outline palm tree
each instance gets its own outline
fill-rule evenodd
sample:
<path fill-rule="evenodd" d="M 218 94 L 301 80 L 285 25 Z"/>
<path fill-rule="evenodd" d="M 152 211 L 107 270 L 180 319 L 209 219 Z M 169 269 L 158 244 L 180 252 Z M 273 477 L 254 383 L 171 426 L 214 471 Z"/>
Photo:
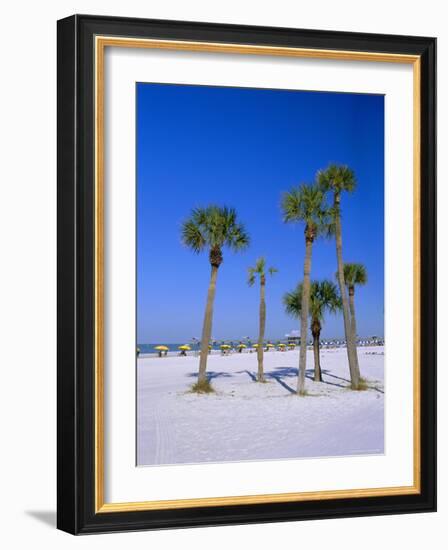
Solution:
<path fill-rule="evenodd" d="M 350 312 L 352 337 L 356 341 L 357 335 L 355 311 L 354 298 L 356 285 L 363 285 L 367 283 L 367 272 L 365 266 L 359 263 L 346 263 L 344 266 L 344 277 L 345 283 L 348 289 Z"/>
<path fill-rule="evenodd" d="M 311 331 L 313 339 L 314 365 L 314 381 L 322 381 L 322 377 L 320 361 L 320 335 L 324 318 L 326 312 L 335 313 L 342 309 L 342 302 L 335 284 L 327 280 L 321 281 L 311 281 L 310 296 L 309 314 L 311 321 Z M 300 317 L 302 312 L 301 307 L 302 301 L 303 285 L 301 282 L 296 289 L 285 294 L 283 298 L 283 302 L 287 313 L 296 318 Z"/>
<path fill-rule="evenodd" d="M 359 389 L 360 383 L 360 375 L 358 359 L 355 339 L 352 336 L 350 315 L 344 276 L 342 249 L 341 206 L 341 196 L 343 192 L 354 192 L 356 185 L 356 180 L 354 172 L 348 166 L 331 164 L 326 170 L 320 170 L 317 174 L 317 181 L 319 186 L 323 192 L 333 192 L 333 200 L 332 215 L 336 240 L 337 269 L 338 281 L 343 307 L 344 326 L 352 389 Z"/>
<path fill-rule="evenodd" d="M 283 218 L 286 223 L 293 222 L 297 223 L 302 221 L 305 225 L 305 256 L 303 276 L 303 288 L 301 304 L 301 332 L 299 362 L 299 371 L 297 391 L 299 395 L 305 395 L 306 350 L 307 314 L 309 310 L 310 288 L 310 274 L 311 268 L 312 246 L 315 239 L 329 230 L 328 221 L 328 212 L 324 203 L 324 193 L 320 188 L 315 185 L 303 185 L 293 189 L 283 195 L 282 202 Z"/>
<path fill-rule="evenodd" d="M 265 289 L 266 281 L 266 261 L 264 257 L 260 257 L 256 262 L 254 267 L 250 267 L 248 271 L 248 282 L 249 286 L 253 286 L 258 275 L 260 282 L 260 295 L 259 318 L 259 330 L 257 354 L 258 366 L 258 371 L 257 382 L 265 382 L 263 366 L 263 343 L 265 331 L 266 317 Z M 275 267 L 269 267 L 268 272 L 271 276 L 278 271 Z"/>
<path fill-rule="evenodd" d="M 235 252 L 241 251 L 247 248 L 249 244 L 249 237 L 243 224 L 238 221 L 235 209 L 213 205 L 202 208 L 197 208 L 192 210 L 189 218 L 182 224 L 182 240 L 185 245 L 193 250 L 196 254 L 208 249 L 211 268 L 211 276 L 209 285 L 202 333 L 200 359 L 197 389 L 210 389 L 206 376 L 208 349 L 212 331 L 213 308 L 215 295 L 218 270 L 223 261 L 222 248 L 226 247 Z"/>

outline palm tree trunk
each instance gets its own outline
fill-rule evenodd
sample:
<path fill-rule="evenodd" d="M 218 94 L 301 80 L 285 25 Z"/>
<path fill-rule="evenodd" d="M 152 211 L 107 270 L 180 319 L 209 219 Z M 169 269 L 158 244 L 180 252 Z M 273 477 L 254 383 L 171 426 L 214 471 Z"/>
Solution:
<path fill-rule="evenodd" d="M 355 312 L 354 297 L 355 291 L 354 287 L 349 287 L 349 304 L 350 310 L 351 326 L 352 336 L 354 340 L 355 344 L 356 343 L 357 333 L 356 321 Z"/>
<path fill-rule="evenodd" d="M 313 329 L 312 333 L 313 339 L 314 366 L 314 382 L 322 382 L 322 377 L 320 361 L 320 330 Z"/>
<path fill-rule="evenodd" d="M 348 358 L 352 389 L 359 389 L 360 377 L 356 345 L 352 335 L 351 322 L 343 269 L 342 246 L 342 236 L 340 214 L 339 208 L 340 202 L 340 196 L 335 193 L 335 208 L 336 212 L 335 219 L 336 246 L 339 288 L 341 296 L 343 309 L 344 328 L 345 332 L 347 354 Z"/>
<path fill-rule="evenodd" d="M 297 391 L 297 395 L 304 395 L 305 393 L 306 356 L 307 348 L 307 323 L 309 311 L 310 287 L 311 258 L 312 254 L 312 239 L 306 237 L 306 243 L 303 281 L 301 307 L 301 323 L 300 342 L 299 365 L 299 369 Z"/>
<path fill-rule="evenodd" d="M 218 266 L 212 266 L 211 272 L 211 276 L 208 291 L 207 300 L 202 333 L 200 358 L 198 379 L 198 383 L 206 381 L 206 371 L 209 347 L 209 343 L 211 336 L 212 328 L 213 308 L 216 289 L 216 283 L 218 271 Z"/>
<path fill-rule="evenodd" d="M 258 371 L 257 382 L 265 382 L 263 364 L 264 352 L 263 347 L 263 343 L 265 331 L 266 314 L 265 293 L 265 283 L 262 278 L 260 285 L 260 297 L 259 320 L 259 332 L 257 353 L 258 367 Z"/>

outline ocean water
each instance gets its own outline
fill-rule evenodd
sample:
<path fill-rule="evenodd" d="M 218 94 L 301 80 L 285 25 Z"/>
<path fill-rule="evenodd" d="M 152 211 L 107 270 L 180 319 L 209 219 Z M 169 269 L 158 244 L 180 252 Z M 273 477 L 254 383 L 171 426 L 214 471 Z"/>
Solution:
<path fill-rule="evenodd" d="M 200 343 L 194 343 L 188 342 L 172 343 L 161 342 L 153 343 L 137 344 L 137 348 L 139 348 L 141 355 L 146 354 L 156 354 L 159 352 L 155 348 L 156 346 L 161 345 L 168 347 L 168 354 L 180 353 L 179 346 L 186 344 L 190 346 L 192 350 L 187 353 L 192 354 L 200 351 Z M 358 339 L 358 347 L 369 345 L 384 345 L 384 340 L 380 339 L 377 343 L 371 339 Z M 220 345 L 224 342 L 218 341 L 211 347 L 212 351 L 221 351 Z M 234 341 L 225 341 L 226 344 L 230 344 L 235 349 L 240 342 L 241 341 L 236 340 Z M 345 343 L 339 340 L 332 342 L 335 347 L 340 347 L 345 345 Z M 257 341 L 255 340 L 250 342 L 244 341 L 248 348 Z M 321 339 L 321 345 L 324 346 L 330 342 Z M 312 345 L 312 341 L 308 341 L 308 345 Z M 274 345 L 278 340 L 273 340 Z"/>
<path fill-rule="evenodd" d="M 198 343 L 194 344 L 187 341 L 188 342 L 173 343 L 169 343 L 161 342 L 146 344 L 137 344 L 141 354 L 146 354 L 159 353 L 155 348 L 156 346 L 161 345 L 168 347 L 168 353 L 179 352 L 179 346 L 186 344 L 190 346 L 191 350 L 189 353 L 196 351 L 200 351 L 200 344 Z M 222 342 L 218 342 L 212 345 L 212 350 L 220 351 L 221 350 L 220 346 Z M 233 347 L 236 347 L 238 345 L 239 341 L 233 341 Z M 226 342 L 226 344 L 230 344 L 232 342 Z"/>
<path fill-rule="evenodd" d="M 173 352 L 178 351 L 178 347 L 182 345 L 186 344 L 190 346 L 192 351 L 195 350 L 199 350 L 199 345 L 193 346 L 190 342 L 173 343 L 157 342 L 159 343 L 143 344 L 137 344 L 137 346 L 140 350 L 141 354 L 153 353 L 157 353 L 157 350 L 154 348 L 159 345 L 163 345 L 169 348 L 169 352 Z"/>

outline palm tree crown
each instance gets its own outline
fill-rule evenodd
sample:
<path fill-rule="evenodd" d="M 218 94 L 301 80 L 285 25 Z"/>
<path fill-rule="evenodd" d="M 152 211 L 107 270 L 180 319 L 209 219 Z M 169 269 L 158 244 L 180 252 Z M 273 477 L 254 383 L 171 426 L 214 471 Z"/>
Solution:
<path fill-rule="evenodd" d="M 356 178 L 353 170 L 345 165 L 330 164 L 326 169 L 317 171 L 316 180 L 321 190 L 325 192 L 329 191 L 333 191 L 337 194 L 339 194 L 343 191 L 352 192 L 356 189 Z"/>
<path fill-rule="evenodd" d="M 344 279 L 347 287 L 352 288 L 356 285 L 363 285 L 367 283 L 367 271 L 364 265 L 359 263 L 344 263 Z"/>
<path fill-rule="evenodd" d="M 336 285 L 327 279 L 322 281 L 312 281 L 311 286 L 309 310 L 309 314 L 312 319 L 322 322 L 326 312 L 335 313 L 341 310 L 342 306 L 342 302 Z M 301 282 L 294 290 L 285 294 L 283 300 L 286 312 L 293 317 L 298 318 L 301 314 L 301 307 L 303 286 Z"/>
<path fill-rule="evenodd" d="M 320 362 L 320 335 L 325 312 L 337 313 L 342 307 L 342 302 L 335 284 L 327 280 L 311 282 L 309 308 L 308 313 L 311 319 L 311 325 L 310 327 L 313 338 L 314 366 L 314 380 L 318 382 L 322 381 L 322 372 Z M 285 306 L 286 312 L 294 317 L 303 317 L 303 303 L 302 299 L 304 291 L 304 284 L 300 283 L 295 290 L 284 295 L 283 300 Z M 306 339 L 306 335 L 301 335 L 301 339 Z M 301 340 L 301 347 L 305 342 L 305 340 Z"/>
<path fill-rule="evenodd" d="M 235 209 L 226 207 L 221 207 L 214 205 L 210 205 L 204 208 L 197 208 L 192 210 L 189 218 L 182 224 L 182 242 L 196 253 L 200 253 L 206 249 L 210 249 L 210 264 L 218 266 L 222 263 L 222 254 L 221 249 L 225 246 L 236 252 L 243 250 L 249 246 L 249 237 L 243 224 L 238 221 Z"/>
<path fill-rule="evenodd" d="M 281 206 L 283 213 L 283 219 L 285 223 L 296 222 L 304 222 L 306 225 L 306 236 L 312 240 L 316 237 L 327 232 L 329 227 L 328 221 L 328 210 L 324 202 L 324 191 L 315 185 L 302 184 L 301 186 L 292 189 L 284 194 L 282 198 Z"/>
<path fill-rule="evenodd" d="M 253 286 L 256 280 L 257 274 L 261 280 L 264 280 L 266 275 L 266 261 L 264 257 L 259 257 L 254 266 L 248 269 L 248 285 Z M 270 266 L 267 271 L 271 276 L 278 272 L 277 268 Z"/>

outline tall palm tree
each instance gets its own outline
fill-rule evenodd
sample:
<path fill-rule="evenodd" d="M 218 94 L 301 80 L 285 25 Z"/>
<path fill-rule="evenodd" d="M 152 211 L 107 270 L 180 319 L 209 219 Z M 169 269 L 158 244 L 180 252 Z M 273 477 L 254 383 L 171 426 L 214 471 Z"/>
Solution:
<path fill-rule="evenodd" d="M 352 336 L 356 343 L 357 333 L 354 299 L 356 285 L 363 285 L 367 283 L 367 271 L 364 265 L 359 263 L 346 263 L 344 266 L 344 279 L 348 290 Z"/>
<path fill-rule="evenodd" d="M 297 223 L 301 222 L 305 224 L 305 256 L 303 276 L 303 288 L 301 304 L 301 323 L 299 363 L 299 372 L 297 390 L 298 395 L 305 395 L 306 352 L 307 344 L 306 338 L 310 293 L 310 275 L 311 269 L 312 247 L 314 240 L 328 230 L 328 212 L 324 200 L 324 193 L 318 186 L 304 184 L 299 187 L 293 189 L 283 195 L 281 204 L 284 222 L 289 223 Z"/>
<path fill-rule="evenodd" d="M 352 389 L 359 389 L 360 385 L 360 373 L 356 346 L 356 342 L 352 335 L 350 315 L 344 276 L 344 267 L 342 252 L 341 206 L 341 197 L 343 192 L 353 192 L 356 187 L 356 179 L 353 170 L 344 165 L 331 164 L 327 169 L 318 171 L 317 176 L 317 182 L 322 191 L 327 192 L 333 192 L 333 197 L 332 216 L 336 241 L 337 271 L 339 287 L 343 306 L 343 313 L 346 344 L 350 373 Z"/>
<path fill-rule="evenodd" d="M 256 262 L 254 267 L 250 267 L 248 271 L 248 282 L 249 286 L 253 286 L 258 275 L 260 282 L 260 295 L 259 318 L 259 330 L 257 354 L 258 366 L 257 382 L 265 382 L 263 363 L 263 343 L 265 331 L 266 317 L 265 287 L 266 285 L 266 261 L 264 257 L 260 257 Z M 269 267 L 268 272 L 271 276 L 278 271 L 275 267 Z"/>
<path fill-rule="evenodd" d="M 209 389 L 209 384 L 206 377 L 206 372 L 208 353 L 208 348 L 212 331 L 213 308 L 215 296 L 218 270 L 223 261 L 222 249 L 226 247 L 235 252 L 241 251 L 247 248 L 249 244 L 249 237 L 243 224 L 238 221 L 236 210 L 232 208 L 210 205 L 203 208 L 197 208 L 192 210 L 188 219 L 182 223 L 182 240 L 185 245 L 193 250 L 196 254 L 208 249 L 211 268 L 211 274 L 208 292 L 202 332 L 199 370 L 197 388 Z"/>
<path fill-rule="evenodd" d="M 322 381 L 322 376 L 320 360 L 320 335 L 324 318 L 326 312 L 335 313 L 342 309 L 342 302 L 337 288 L 335 284 L 327 279 L 322 281 L 312 281 L 310 288 L 310 297 L 309 314 L 311 321 L 311 331 L 313 339 L 314 365 L 314 381 Z M 303 285 L 301 282 L 294 290 L 285 294 L 283 298 L 283 302 L 287 313 L 296 318 L 300 317 L 302 312 L 301 307 L 302 303 Z"/>

